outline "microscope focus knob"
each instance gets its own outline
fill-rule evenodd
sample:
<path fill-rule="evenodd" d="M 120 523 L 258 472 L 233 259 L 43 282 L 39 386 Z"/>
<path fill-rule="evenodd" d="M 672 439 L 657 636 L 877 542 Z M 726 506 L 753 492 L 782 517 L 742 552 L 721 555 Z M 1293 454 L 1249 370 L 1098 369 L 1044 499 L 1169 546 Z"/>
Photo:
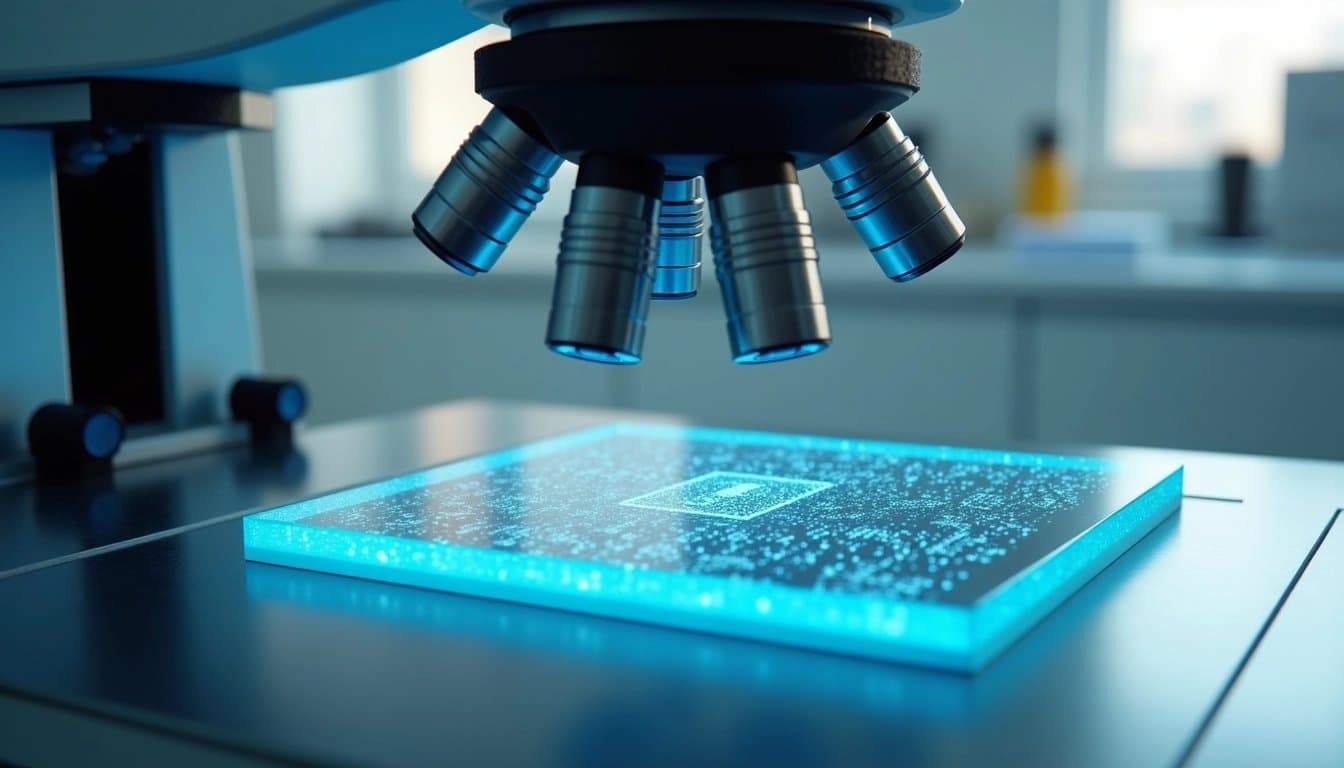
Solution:
<path fill-rule="evenodd" d="M 267 379 L 242 377 L 236 380 L 230 391 L 229 400 L 230 410 L 234 420 L 247 423 L 250 428 L 253 444 L 288 444 L 292 438 L 292 424 L 305 413 L 307 405 L 307 394 L 299 381 L 285 378 Z"/>
<path fill-rule="evenodd" d="M 66 482 L 106 473 L 111 470 L 111 460 L 121 446 L 126 434 L 126 428 L 122 417 L 115 409 L 73 404 L 49 403 L 38 408 L 29 420 L 27 434 L 30 452 L 40 481 Z"/>

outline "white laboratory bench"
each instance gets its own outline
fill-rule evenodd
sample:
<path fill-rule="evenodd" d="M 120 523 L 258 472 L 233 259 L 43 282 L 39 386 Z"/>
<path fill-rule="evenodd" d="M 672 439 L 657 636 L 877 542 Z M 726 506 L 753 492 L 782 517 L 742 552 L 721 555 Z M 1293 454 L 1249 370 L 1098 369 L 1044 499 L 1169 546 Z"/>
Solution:
<path fill-rule="evenodd" d="M 494 272 L 470 280 L 449 269 L 412 240 L 257 241 L 255 253 L 263 348 L 269 370 L 299 375 L 311 389 L 315 422 L 474 396 L 674 411 L 722 425 L 986 444 L 1026 442 L 1123 444 L 1344 459 L 1344 256 L 1291 256 L 1264 249 L 1188 249 L 1126 263 L 1047 257 L 1027 260 L 992 248 L 969 247 L 935 272 L 907 285 L 885 281 L 865 250 L 846 238 L 822 239 L 822 272 L 833 325 L 834 346 L 822 355 L 777 366 L 745 367 L 732 365 L 711 268 L 695 301 L 653 305 L 643 364 L 620 369 L 556 357 L 542 346 L 553 275 L 554 231 L 524 231 Z"/>

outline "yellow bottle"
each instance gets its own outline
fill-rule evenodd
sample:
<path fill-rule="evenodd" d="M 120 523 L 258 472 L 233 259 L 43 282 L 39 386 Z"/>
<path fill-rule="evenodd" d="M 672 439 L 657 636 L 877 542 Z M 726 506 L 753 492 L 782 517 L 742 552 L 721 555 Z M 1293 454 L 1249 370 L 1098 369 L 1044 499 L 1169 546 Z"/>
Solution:
<path fill-rule="evenodd" d="M 1034 137 L 1033 146 L 1023 173 L 1021 192 L 1021 212 L 1028 217 L 1044 219 L 1058 218 L 1069 211 L 1073 203 L 1071 181 L 1067 167 L 1057 147 L 1057 137 L 1055 129 L 1049 125 L 1038 129 Z"/>

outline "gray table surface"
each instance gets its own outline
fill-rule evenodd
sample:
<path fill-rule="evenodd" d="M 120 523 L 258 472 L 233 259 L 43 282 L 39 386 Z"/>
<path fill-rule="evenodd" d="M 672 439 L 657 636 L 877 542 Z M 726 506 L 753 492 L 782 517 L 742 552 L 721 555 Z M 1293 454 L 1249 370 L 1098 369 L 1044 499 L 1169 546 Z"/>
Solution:
<path fill-rule="evenodd" d="M 1344 467 L 1330 463 L 1114 449 L 1105 455 L 1182 461 L 1188 495 L 1181 510 L 1066 602 L 981 674 L 969 677 L 245 562 L 241 545 L 241 513 L 634 414 L 471 402 L 410 414 L 309 430 L 291 455 L 265 458 L 234 450 L 124 469 L 104 493 L 44 498 L 26 484 L 3 489 L 0 540 L 12 539 L 0 564 L 0 757 L 24 763 L 79 762 L 94 752 L 108 761 L 174 745 L 218 758 L 350 764 L 901 764 L 1172 765 L 1191 757 L 1220 765 L 1254 722 L 1297 764 L 1338 764 L 1344 757 L 1327 724 L 1342 721 L 1337 678 L 1315 672 L 1333 649 L 1306 641 L 1340 620 L 1339 533 L 1326 534 L 1344 498 Z"/>

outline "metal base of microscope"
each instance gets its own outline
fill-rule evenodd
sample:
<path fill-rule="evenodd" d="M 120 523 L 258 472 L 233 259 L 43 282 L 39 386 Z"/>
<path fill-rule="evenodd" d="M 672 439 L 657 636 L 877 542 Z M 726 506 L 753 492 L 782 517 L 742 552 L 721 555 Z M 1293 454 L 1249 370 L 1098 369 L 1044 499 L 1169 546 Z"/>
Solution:
<path fill-rule="evenodd" d="M 237 377 L 257 373 L 260 362 L 237 130 L 270 128 L 270 96 L 238 89 L 198 84 L 96 78 L 0 86 L 0 199 L 0 231 L 6 242 L 5 280 L 14 289 L 0 306 L 0 346 L 6 350 L 7 375 L 0 383 L 0 482 L 31 473 L 24 432 L 31 415 L 45 403 L 71 403 L 120 409 L 130 423 L 126 450 L 142 458 L 222 445 L 238 437 L 228 426 L 227 391 Z"/>

